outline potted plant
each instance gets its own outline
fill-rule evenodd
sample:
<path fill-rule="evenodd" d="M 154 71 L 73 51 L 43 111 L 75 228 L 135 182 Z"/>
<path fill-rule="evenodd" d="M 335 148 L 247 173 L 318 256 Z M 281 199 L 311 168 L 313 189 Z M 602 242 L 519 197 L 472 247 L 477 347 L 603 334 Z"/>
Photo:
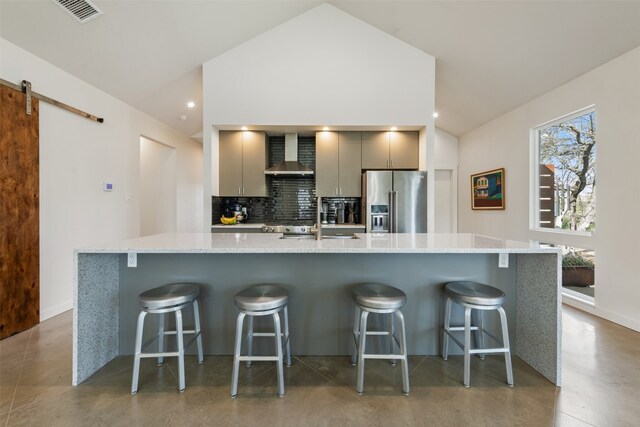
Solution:
<path fill-rule="evenodd" d="M 562 280 L 563 286 L 568 286 L 585 287 L 594 285 L 594 279 L 595 265 L 593 261 L 577 253 L 571 252 L 563 256 L 562 263 Z"/>

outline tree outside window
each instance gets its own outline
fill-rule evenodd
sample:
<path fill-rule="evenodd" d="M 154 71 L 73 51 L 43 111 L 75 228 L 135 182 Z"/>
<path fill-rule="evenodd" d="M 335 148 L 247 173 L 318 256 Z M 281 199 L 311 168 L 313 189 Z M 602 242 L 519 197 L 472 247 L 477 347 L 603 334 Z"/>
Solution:
<path fill-rule="evenodd" d="M 596 162 L 596 132 L 595 111 L 592 110 L 572 118 L 564 119 L 551 125 L 546 125 L 536 130 L 539 174 L 538 189 L 539 205 L 538 226 L 542 228 L 551 228 L 572 231 L 592 232 L 595 228 Z"/>

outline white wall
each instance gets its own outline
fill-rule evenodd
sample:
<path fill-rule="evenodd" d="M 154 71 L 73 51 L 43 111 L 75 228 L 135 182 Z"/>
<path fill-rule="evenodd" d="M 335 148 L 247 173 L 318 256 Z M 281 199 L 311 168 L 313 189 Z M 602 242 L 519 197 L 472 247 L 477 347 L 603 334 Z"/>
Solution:
<path fill-rule="evenodd" d="M 323 4 L 203 64 L 203 103 L 205 162 L 211 161 L 211 165 L 205 164 L 205 176 L 213 170 L 210 194 L 217 194 L 218 188 L 217 174 L 218 148 L 213 127 L 224 125 L 247 125 L 257 128 L 268 125 L 387 126 L 419 126 L 428 129 L 421 139 L 420 154 L 420 169 L 427 170 L 432 159 L 428 154 L 427 141 L 432 145 L 434 140 L 433 112 L 434 108 L 435 58 L 327 4 Z"/>
<path fill-rule="evenodd" d="M 177 181 L 176 148 L 142 137 L 140 137 L 140 183 L 139 187 L 140 209 L 140 235 L 144 236 L 165 233 L 175 232 L 177 225 L 176 211 L 177 207 Z"/>
<path fill-rule="evenodd" d="M 72 307 L 73 251 L 75 247 L 139 236 L 139 140 L 141 134 L 158 141 L 165 141 L 176 147 L 178 171 L 178 192 L 177 231 L 200 231 L 202 222 L 202 149 L 199 143 L 3 39 L 0 39 L 0 77 L 15 84 L 24 79 L 31 82 L 35 91 L 104 118 L 106 122 L 99 124 L 44 103 L 40 103 L 40 266 L 41 321 Z M 114 192 L 102 192 L 103 180 L 114 183 Z M 132 197 L 131 203 L 124 200 L 127 191 Z"/>
<path fill-rule="evenodd" d="M 434 157 L 434 210 L 435 222 L 433 230 L 436 232 L 457 232 L 457 204 L 458 184 L 457 180 L 458 174 L 458 138 L 437 127 L 435 130 Z"/>
<path fill-rule="evenodd" d="M 521 240 L 529 239 L 595 249 L 596 253 L 596 308 L 582 306 L 595 314 L 640 331 L 640 281 L 636 267 L 640 234 L 638 223 L 640 208 L 640 192 L 637 188 L 635 177 L 640 157 L 640 47 L 514 110 L 460 138 L 459 155 L 459 230 L 465 232 L 474 232 Z M 570 236 L 529 230 L 530 162 L 530 129 L 591 104 L 596 104 L 597 140 L 597 177 L 598 183 L 596 231 L 592 237 Z M 469 174 L 505 166 L 506 172 L 506 209 L 502 211 L 471 211 Z"/>

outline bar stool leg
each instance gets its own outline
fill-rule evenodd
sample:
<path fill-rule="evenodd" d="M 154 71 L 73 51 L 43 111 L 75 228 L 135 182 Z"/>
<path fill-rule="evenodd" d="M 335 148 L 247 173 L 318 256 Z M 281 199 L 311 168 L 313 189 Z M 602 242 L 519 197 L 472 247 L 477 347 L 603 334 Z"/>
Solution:
<path fill-rule="evenodd" d="M 158 352 L 163 354 L 164 350 L 164 335 L 165 327 L 164 329 L 165 314 L 160 312 L 159 317 L 159 324 L 158 347 Z M 163 364 L 164 358 L 163 356 L 159 356 L 157 359 L 157 365 L 160 366 Z"/>
<path fill-rule="evenodd" d="M 442 356 L 445 361 L 448 357 L 448 349 L 449 337 L 448 333 L 450 326 L 450 322 L 451 306 L 452 302 L 450 298 L 447 298 L 445 306 L 444 323 L 442 342 Z"/>
<path fill-rule="evenodd" d="M 389 323 L 389 337 L 390 341 L 389 354 L 394 354 L 394 322 L 395 318 L 393 313 L 392 313 L 388 315 Z M 394 366 L 396 365 L 396 359 L 391 359 L 391 365 Z"/>
<path fill-rule="evenodd" d="M 274 334 L 276 349 L 277 359 L 278 391 L 279 397 L 283 397 L 285 392 L 284 387 L 283 362 L 283 357 L 282 340 L 280 318 L 278 312 L 272 314 L 274 325 Z"/>
<path fill-rule="evenodd" d="M 513 374 L 511 360 L 510 346 L 508 332 L 506 313 L 502 307 L 500 307 L 497 309 L 500 315 L 503 337 L 503 346 L 509 350 L 505 354 L 505 362 L 507 374 L 507 382 L 508 386 L 512 387 L 514 382 L 513 381 Z"/>
<path fill-rule="evenodd" d="M 144 321 L 147 311 L 141 311 L 138 317 L 136 333 L 134 360 L 133 372 L 131 392 L 132 394 L 136 394 L 138 389 L 138 385 L 140 364 L 140 357 L 142 344 L 142 340 Z"/>
<path fill-rule="evenodd" d="M 236 334 L 235 343 L 234 358 L 232 374 L 231 397 L 235 398 L 237 395 L 239 368 L 240 361 L 238 359 L 241 353 L 242 335 L 243 324 L 246 313 L 240 312 L 237 319 Z"/>
<path fill-rule="evenodd" d="M 401 311 L 399 310 L 394 313 L 399 319 L 401 331 L 400 332 L 400 353 L 403 357 L 401 360 L 402 369 L 403 373 L 403 392 L 405 395 L 409 395 L 410 388 L 409 383 L 409 378 L 408 361 L 406 339 L 406 331 L 404 317 Z"/>
<path fill-rule="evenodd" d="M 182 392 L 185 390 L 185 377 L 184 354 L 184 344 L 183 327 L 182 314 L 181 310 L 175 310 L 176 329 L 177 343 L 178 347 L 179 381 L 179 391 Z"/>
<path fill-rule="evenodd" d="M 286 305 L 284 308 L 284 335 L 286 355 L 286 366 L 289 367 L 291 366 L 291 353 L 290 349 L 289 330 L 288 313 L 288 309 Z"/>
<path fill-rule="evenodd" d="M 471 331 L 470 329 L 471 325 L 471 308 L 465 306 L 464 335 L 464 386 L 469 388 L 470 382 L 470 353 Z"/>
<path fill-rule="evenodd" d="M 203 349 L 201 331 L 200 318 L 198 302 L 196 298 L 193 303 L 194 318 L 196 339 L 197 346 L 198 352 L 198 361 L 200 364 L 204 362 L 203 353 Z"/>
<path fill-rule="evenodd" d="M 366 340 L 367 320 L 369 312 L 361 309 L 360 321 L 359 334 L 358 357 L 357 388 L 357 393 L 361 395 L 363 394 L 364 370 L 364 356 Z"/>
<path fill-rule="evenodd" d="M 356 304 L 354 315 L 353 331 L 354 345 L 354 349 L 351 362 L 354 366 L 357 364 L 358 352 L 359 333 L 360 317 L 360 309 Z"/>
<path fill-rule="evenodd" d="M 484 310 L 476 310 L 476 322 L 477 328 L 475 335 L 475 344 L 477 348 L 481 349 L 485 348 L 484 341 L 484 333 L 483 324 L 484 314 Z M 485 359 L 485 353 L 478 353 L 481 360 Z"/>
<path fill-rule="evenodd" d="M 248 326 L 247 347 L 247 354 L 249 357 L 252 356 L 253 330 L 254 316 L 250 315 L 248 317 Z M 251 367 L 252 362 L 251 360 L 247 360 L 246 365 L 247 367 Z"/>

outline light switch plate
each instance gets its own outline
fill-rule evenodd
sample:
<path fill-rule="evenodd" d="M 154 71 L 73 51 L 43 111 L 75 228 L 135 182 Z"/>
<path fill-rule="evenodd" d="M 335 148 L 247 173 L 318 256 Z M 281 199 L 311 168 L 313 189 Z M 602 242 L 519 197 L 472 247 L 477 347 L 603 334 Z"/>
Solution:
<path fill-rule="evenodd" d="M 509 266 L 509 254 L 507 253 L 500 253 L 499 256 L 499 268 L 508 268 Z"/>

